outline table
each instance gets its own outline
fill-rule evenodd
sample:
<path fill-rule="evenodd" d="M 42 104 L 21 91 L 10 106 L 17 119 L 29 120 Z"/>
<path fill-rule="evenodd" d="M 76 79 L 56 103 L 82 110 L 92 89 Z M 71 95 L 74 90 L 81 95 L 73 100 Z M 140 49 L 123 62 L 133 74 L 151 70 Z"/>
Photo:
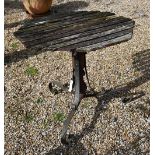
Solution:
<path fill-rule="evenodd" d="M 68 91 L 74 93 L 75 97 L 70 111 L 67 118 L 64 122 L 61 137 L 61 142 L 64 144 L 69 144 L 71 141 L 71 137 L 67 133 L 68 127 L 73 116 L 78 108 L 81 100 L 85 97 L 91 96 L 95 95 L 95 92 L 87 90 L 87 85 L 84 80 L 84 76 L 88 77 L 87 78 L 88 84 L 90 87 L 86 66 L 86 54 L 91 51 L 92 51 L 123 42 L 127 41 L 131 39 L 133 34 L 133 30 L 135 23 L 133 20 L 121 16 L 117 16 L 113 13 L 108 12 L 90 11 L 77 11 L 63 14 L 55 15 L 51 15 L 44 17 L 37 18 L 30 21 L 19 28 L 14 34 L 28 49 L 37 49 L 51 50 L 51 52 L 58 51 L 68 51 L 72 54 L 73 70 L 73 75 L 68 88 L 68 85 L 64 85 L 59 82 L 54 81 L 49 84 L 49 89 L 53 92 L 57 93 L 63 91 Z"/>

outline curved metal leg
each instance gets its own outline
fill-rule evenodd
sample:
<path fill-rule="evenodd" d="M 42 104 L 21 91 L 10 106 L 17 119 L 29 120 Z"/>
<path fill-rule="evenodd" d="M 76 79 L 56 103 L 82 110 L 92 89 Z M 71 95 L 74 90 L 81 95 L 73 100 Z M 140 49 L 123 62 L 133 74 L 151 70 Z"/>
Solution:
<path fill-rule="evenodd" d="M 49 84 L 49 89 L 55 94 L 63 92 L 61 91 L 66 91 L 73 92 L 74 94 L 74 100 L 72 104 L 72 106 L 67 118 L 64 122 L 62 131 L 61 136 L 61 142 L 64 144 L 69 144 L 71 141 L 72 143 L 71 135 L 68 135 L 67 132 L 68 128 L 72 118 L 77 110 L 81 100 L 85 97 L 93 94 L 92 93 L 92 92 L 88 95 L 87 91 L 87 87 L 85 81 L 84 83 L 84 78 L 83 78 L 86 73 L 87 75 L 86 68 L 86 53 L 79 52 L 79 53 L 75 50 L 71 50 L 72 54 L 73 72 L 73 77 L 69 87 L 67 86 L 69 85 L 62 85 L 60 82 L 54 81 L 53 82 Z"/>
<path fill-rule="evenodd" d="M 69 144 L 71 141 L 69 134 L 68 136 L 67 133 L 68 127 L 71 121 L 71 120 L 75 113 L 78 108 L 79 105 L 81 100 L 83 97 L 82 91 L 81 90 L 81 86 L 83 82 L 83 75 L 80 73 L 83 71 L 83 67 L 80 62 L 80 54 L 76 53 L 73 53 L 73 63 L 74 73 L 75 89 L 75 94 L 74 101 L 72 105 L 71 111 L 70 111 L 68 116 L 66 120 L 65 119 L 64 124 L 61 136 L 61 142 L 64 144 Z"/>
<path fill-rule="evenodd" d="M 70 144 L 72 140 L 71 140 L 69 135 L 67 135 L 67 133 L 68 127 L 71 121 L 71 120 L 75 113 L 77 109 L 76 108 L 72 108 L 70 112 L 69 113 L 68 117 L 67 118 L 64 122 L 64 123 L 61 135 L 61 140 L 62 144 L 66 144 L 66 145 Z M 78 101 L 73 101 L 75 102 L 73 103 L 78 105 L 80 102 L 80 100 Z"/>

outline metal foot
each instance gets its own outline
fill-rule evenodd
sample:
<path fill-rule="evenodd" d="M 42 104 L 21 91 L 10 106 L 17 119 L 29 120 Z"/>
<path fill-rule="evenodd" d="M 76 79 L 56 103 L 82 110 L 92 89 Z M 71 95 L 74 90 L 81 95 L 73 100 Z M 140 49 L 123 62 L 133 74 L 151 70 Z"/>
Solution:
<path fill-rule="evenodd" d="M 75 100 L 72 106 L 75 106 L 73 107 L 72 108 L 69 114 L 68 115 L 67 119 L 64 121 L 63 128 L 61 134 L 61 140 L 62 144 L 69 145 L 72 141 L 71 136 L 67 134 L 67 131 L 72 118 L 73 118 L 74 115 L 80 103 L 80 99 L 79 97 L 77 101 L 76 99 L 76 95 L 75 98 Z"/>
<path fill-rule="evenodd" d="M 74 136 L 70 134 L 65 135 L 67 136 L 61 138 L 61 143 L 64 145 L 69 145 L 73 144 L 73 138 Z"/>

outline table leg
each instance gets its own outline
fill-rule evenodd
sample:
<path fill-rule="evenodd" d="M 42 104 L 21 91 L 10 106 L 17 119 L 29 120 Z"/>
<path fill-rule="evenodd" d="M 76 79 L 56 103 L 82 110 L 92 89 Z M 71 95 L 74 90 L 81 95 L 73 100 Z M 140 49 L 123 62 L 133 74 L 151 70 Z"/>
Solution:
<path fill-rule="evenodd" d="M 67 133 L 68 127 L 71 121 L 71 120 L 79 106 L 80 102 L 84 96 L 85 93 L 87 89 L 86 83 L 84 81 L 83 77 L 85 74 L 84 70 L 86 58 L 85 55 L 87 53 L 79 53 L 75 51 L 73 52 L 72 53 L 73 70 L 73 77 L 75 93 L 74 100 L 72 105 L 71 110 L 68 115 L 67 119 L 64 121 L 64 125 L 62 131 L 61 138 L 61 142 L 64 144 L 69 144 L 70 140 L 71 140 L 69 136 Z"/>
<path fill-rule="evenodd" d="M 87 87 L 85 82 L 84 81 L 83 77 L 86 73 L 87 80 L 88 82 L 88 86 L 89 84 L 88 78 L 87 75 L 88 77 L 86 70 L 86 53 L 77 53 L 77 56 L 73 56 L 75 55 L 75 51 L 73 52 L 72 50 L 72 56 L 73 72 L 73 76 L 70 81 L 70 84 L 68 83 L 63 84 L 59 81 L 53 81 L 49 83 L 49 88 L 52 93 L 56 95 L 56 94 L 64 92 L 75 93 L 75 77 L 77 77 L 77 75 L 75 75 L 75 63 L 76 59 L 79 59 L 79 70 L 80 86 L 81 84 L 80 88 L 80 92 L 86 95 L 86 91 Z"/>

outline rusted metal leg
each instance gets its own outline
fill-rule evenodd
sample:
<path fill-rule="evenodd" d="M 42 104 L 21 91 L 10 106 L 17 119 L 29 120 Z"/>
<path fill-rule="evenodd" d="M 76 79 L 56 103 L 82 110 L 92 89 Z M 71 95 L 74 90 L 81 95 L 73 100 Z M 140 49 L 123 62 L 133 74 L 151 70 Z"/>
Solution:
<path fill-rule="evenodd" d="M 69 136 L 68 134 L 67 136 L 67 133 L 68 127 L 71 121 L 71 120 L 79 106 L 80 102 L 84 96 L 84 95 L 86 91 L 87 87 L 84 81 L 83 77 L 85 74 L 84 70 L 85 60 L 85 53 L 79 53 L 75 51 L 72 51 L 73 70 L 74 74 L 73 76 L 74 86 L 75 92 L 74 101 L 72 105 L 71 110 L 69 113 L 67 118 L 64 122 L 64 124 L 61 136 L 61 142 L 64 144 L 69 144 L 71 140 Z"/>
<path fill-rule="evenodd" d="M 64 144 L 69 144 L 71 141 L 70 135 L 68 134 L 67 133 L 68 127 L 70 123 L 72 118 L 77 110 L 81 100 L 85 97 L 92 96 L 92 93 L 89 93 L 88 95 L 87 86 L 84 80 L 84 76 L 86 75 L 88 81 L 88 77 L 86 69 L 86 53 L 82 52 L 77 52 L 76 50 L 72 50 L 72 59 L 73 71 L 73 75 L 72 79 L 70 83 L 70 86 L 61 84 L 61 83 L 56 81 L 52 81 L 49 85 L 49 89 L 55 94 L 60 93 L 63 91 L 69 92 L 73 92 L 74 94 L 74 100 L 71 106 L 71 109 L 66 120 L 65 119 L 61 135 L 61 142 Z M 89 82 L 88 83 L 89 85 Z"/>

